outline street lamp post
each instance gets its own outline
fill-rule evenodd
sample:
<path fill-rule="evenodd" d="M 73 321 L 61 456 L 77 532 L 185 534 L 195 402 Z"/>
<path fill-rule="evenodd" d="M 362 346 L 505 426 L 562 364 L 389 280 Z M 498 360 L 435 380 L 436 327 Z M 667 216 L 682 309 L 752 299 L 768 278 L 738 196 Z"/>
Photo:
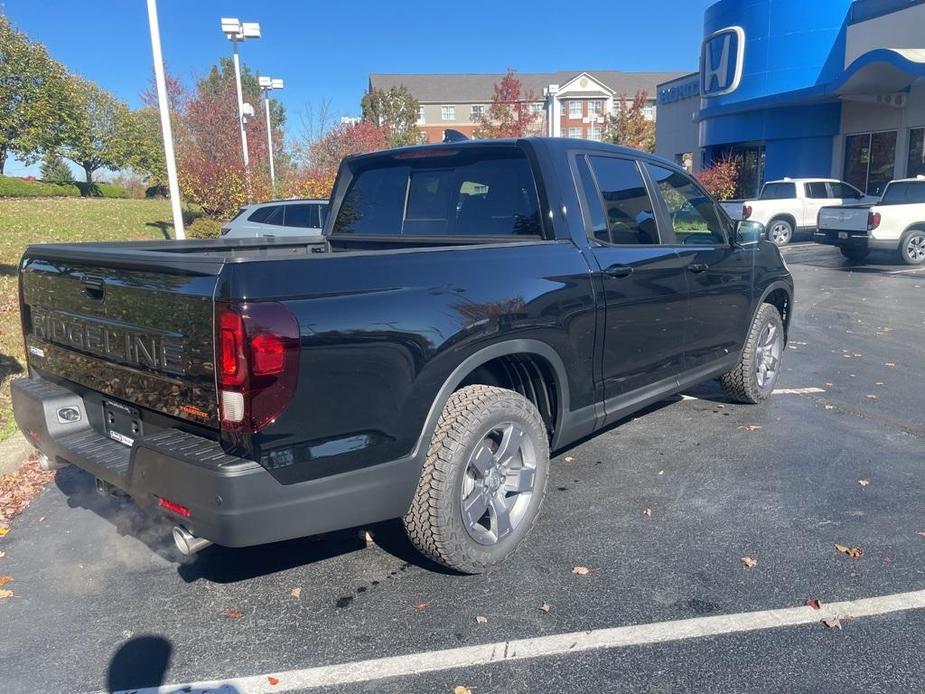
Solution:
<path fill-rule="evenodd" d="M 270 115 L 270 91 L 284 88 L 284 81 L 280 79 L 260 76 L 258 82 L 264 98 L 268 148 L 269 160 L 269 167 L 271 182 L 271 190 L 275 193 L 275 181 L 274 154 L 272 140 L 272 127 Z"/>
<path fill-rule="evenodd" d="M 248 110 L 252 113 L 253 109 L 243 101 L 238 48 L 238 43 L 248 39 L 259 39 L 261 35 L 259 22 L 241 22 L 236 18 L 221 18 L 221 30 L 232 43 L 233 49 L 233 63 L 235 75 L 239 124 L 245 173 L 249 183 L 250 176 L 249 167 L 249 156 L 247 142 L 247 136 L 245 127 Z"/>
<path fill-rule="evenodd" d="M 164 68 L 161 48 L 158 18 L 156 4 L 156 0 L 147 0 L 147 6 L 157 93 L 165 154 L 169 193 L 170 197 L 176 239 L 181 240 L 185 239 L 185 231 L 183 222 L 174 151 Z"/>

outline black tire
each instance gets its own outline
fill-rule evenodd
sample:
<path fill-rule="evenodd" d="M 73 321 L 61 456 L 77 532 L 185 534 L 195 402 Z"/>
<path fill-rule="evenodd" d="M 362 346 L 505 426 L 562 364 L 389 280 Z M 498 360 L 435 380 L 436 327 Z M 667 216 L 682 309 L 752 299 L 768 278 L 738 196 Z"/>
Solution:
<path fill-rule="evenodd" d="M 869 249 L 861 248 L 854 248 L 840 247 L 840 252 L 848 261 L 858 263 L 865 261 L 870 253 Z"/>
<path fill-rule="evenodd" d="M 788 244 L 792 241 L 794 232 L 794 224 L 790 219 L 784 218 L 775 218 L 770 221 L 767 226 L 767 239 L 778 246 L 783 246 Z"/>
<path fill-rule="evenodd" d="M 906 264 L 911 265 L 919 265 L 925 262 L 925 230 L 910 230 L 905 233 L 900 242 L 899 252 L 901 260 Z"/>
<path fill-rule="evenodd" d="M 780 373 L 780 358 L 783 352 L 783 342 L 784 328 L 780 313 L 772 304 L 763 303 L 757 312 L 750 328 L 740 360 L 737 366 L 719 379 L 726 396 L 736 402 L 756 405 L 770 397 Z M 763 384 L 759 383 L 758 366 L 760 343 L 769 325 L 776 330 L 780 340 L 779 354 L 774 372 L 769 382 Z"/>
<path fill-rule="evenodd" d="M 516 392 L 492 386 L 472 385 L 458 390 L 451 396 L 442 413 L 431 441 L 418 485 L 410 508 L 402 520 L 411 541 L 422 554 L 447 567 L 465 573 L 481 573 L 500 563 L 513 553 L 533 526 L 545 494 L 549 468 L 549 451 L 546 427 L 535 405 Z M 527 445 L 535 461 L 531 495 L 523 499 L 520 520 L 493 544 L 477 543 L 463 514 L 464 484 L 471 484 L 472 461 L 495 427 L 504 427 L 510 424 L 520 428 L 524 442 L 522 459 L 526 460 Z M 505 494 L 504 485 L 496 493 Z"/>

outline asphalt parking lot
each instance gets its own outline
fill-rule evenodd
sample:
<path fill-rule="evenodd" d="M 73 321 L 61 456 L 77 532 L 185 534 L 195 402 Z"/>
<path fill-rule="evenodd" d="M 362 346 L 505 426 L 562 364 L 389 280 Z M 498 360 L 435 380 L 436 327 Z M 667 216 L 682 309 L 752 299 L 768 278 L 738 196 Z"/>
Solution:
<path fill-rule="evenodd" d="M 835 249 L 797 243 L 783 251 L 796 279 L 796 306 L 780 391 L 764 406 L 730 405 L 712 382 L 659 405 L 556 457 L 543 514 L 527 544 L 501 569 L 487 576 L 456 576 L 435 569 L 414 554 L 394 523 L 373 527 L 369 544 L 355 530 L 246 550 L 209 548 L 188 564 L 175 561 L 166 526 L 151 525 L 130 504 L 95 495 L 90 477 L 69 468 L 18 518 L 1 544 L 0 574 L 12 576 L 15 596 L 0 603 L 0 689 L 5 692 L 85 692 L 164 685 L 172 693 L 188 682 L 210 691 L 300 691 L 326 680 L 330 692 L 452 692 L 461 685 L 478 694 L 493 692 L 922 691 L 925 665 L 925 596 L 925 268 L 911 269 L 881 255 L 862 267 L 849 266 Z M 836 543 L 864 550 L 859 560 L 835 550 Z M 824 604 L 818 614 L 804 604 L 811 595 Z M 838 613 L 841 629 L 819 621 Z M 360 662 L 398 656 L 387 664 Z M 825 606 L 846 601 L 832 614 Z"/>

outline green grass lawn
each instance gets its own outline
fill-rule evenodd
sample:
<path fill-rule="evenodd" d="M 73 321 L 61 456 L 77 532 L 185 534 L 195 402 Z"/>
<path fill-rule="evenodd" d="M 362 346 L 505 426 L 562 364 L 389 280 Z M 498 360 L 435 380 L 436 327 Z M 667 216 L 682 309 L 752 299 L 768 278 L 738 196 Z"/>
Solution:
<path fill-rule="evenodd" d="M 15 431 L 9 388 L 10 379 L 24 373 L 24 354 L 18 304 L 17 267 L 25 246 L 34 243 L 142 240 L 164 239 L 166 234 L 173 235 L 170 205 L 167 200 L 143 200 L 88 198 L 46 198 L 42 199 L 0 199 L 0 440 L 7 438 Z"/>

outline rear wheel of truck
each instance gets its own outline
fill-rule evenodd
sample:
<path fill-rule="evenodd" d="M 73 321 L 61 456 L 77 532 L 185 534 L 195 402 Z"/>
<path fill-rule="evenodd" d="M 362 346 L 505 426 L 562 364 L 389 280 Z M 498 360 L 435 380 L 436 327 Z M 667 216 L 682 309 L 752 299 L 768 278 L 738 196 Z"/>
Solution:
<path fill-rule="evenodd" d="M 789 244 L 792 239 L 794 228 L 790 221 L 786 219 L 779 218 L 773 220 L 768 224 L 767 238 L 778 246 Z"/>
<path fill-rule="evenodd" d="M 903 262 L 910 265 L 918 265 L 925 262 L 925 230 L 912 230 L 903 235 L 900 245 L 900 255 Z"/>
<path fill-rule="evenodd" d="M 535 405 L 516 392 L 492 386 L 472 385 L 456 391 L 446 404 L 431 441 L 413 501 L 403 520 L 408 537 L 421 553 L 444 566 L 466 573 L 480 573 L 502 562 L 517 548 L 534 524 L 545 494 L 549 468 L 549 448 L 545 424 Z"/>
<path fill-rule="evenodd" d="M 739 363 L 736 368 L 721 377 L 721 384 L 726 395 L 734 401 L 749 404 L 757 404 L 770 397 L 780 373 L 781 359 L 784 347 L 784 328 L 781 316 L 776 307 L 765 302 L 758 310 L 751 327 Z"/>
<path fill-rule="evenodd" d="M 852 248 L 840 247 L 841 254 L 850 262 L 863 262 L 869 256 L 870 250 L 863 248 Z"/>

